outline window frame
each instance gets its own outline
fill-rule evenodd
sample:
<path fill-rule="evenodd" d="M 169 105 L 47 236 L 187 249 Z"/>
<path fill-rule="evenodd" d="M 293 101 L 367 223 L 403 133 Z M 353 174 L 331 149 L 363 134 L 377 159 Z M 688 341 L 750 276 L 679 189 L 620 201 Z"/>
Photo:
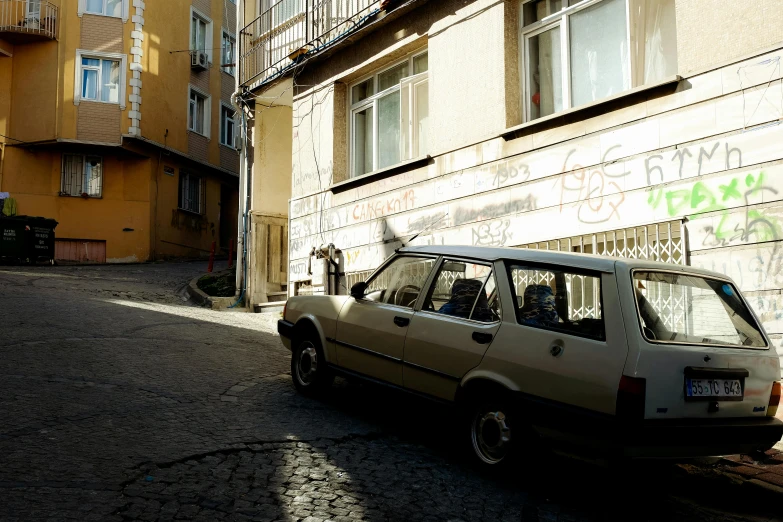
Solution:
<path fill-rule="evenodd" d="M 512 299 L 512 304 L 517 326 L 532 328 L 556 333 L 560 335 L 565 335 L 607 343 L 605 310 L 603 293 L 604 287 L 603 277 L 606 273 L 565 265 L 555 265 L 543 263 L 530 262 L 525 260 L 507 259 L 503 261 L 505 266 L 507 280 Z M 603 333 L 600 337 L 561 328 L 534 325 L 523 322 L 520 315 L 521 308 L 518 304 L 518 296 L 512 273 L 512 266 L 523 267 L 527 270 L 557 271 L 569 274 L 596 278 L 599 283 L 599 301 L 603 323 Z"/>
<path fill-rule="evenodd" d="M 77 9 L 77 14 L 80 18 L 85 14 L 115 18 L 121 18 L 124 23 L 129 19 L 129 10 L 130 0 L 121 0 L 122 5 L 121 10 L 121 16 L 117 17 L 117 16 L 105 14 L 106 8 L 106 0 L 102 0 L 103 4 L 103 13 L 97 13 L 86 10 L 86 0 L 78 0 Z"/>
<path fill-rule="evenodd" d="M 184 169 L 179 169 L 178 188 L 178 199 L 177 206 L 178 210 L 201 216 L 204 215 L 205 209 L 206 185 L 206 180 L 205 176 L 188 171 Z M 199 192 L 197 201 L 198 209 L 194 210 L 191 208 L 184 208 L 183 189 L 184 181 L 187 177 L 189 181 L 191 177 L 199 180 L 198 182 Z"/>
<path fill-rule="evenodd" d="M 83 58 L 113 61 L 119 61 L 119 73 L 120 71 L 118 102 L 104 101 L 100 100 L 100 96 L 96 99 L 83 99 L 92 103 L 101 103 L 115 105 L 119 105 L 120 109 L 125 109 L 127 105 L 126 100 L 126 89 L 127 79 L 128 59 L 126 54 L 92 51 L 81 49 L 76 50 L 75 70 L 74 93 L 74 105 L 78 106 L 82 100 L 83 78 L 83 73 L 82 64 Z M 99 76 L 101 74 L 99 65 Z"/>
<path fill-rule="evenodd" d="M 234 108 L 224 102 L 221 101 L 220 122 L 220 130 L 219 143 L 224 146 L 229 147 L 235 150 L 236 149 L 235 145 L 237 125 L 237 120 L 233 113 L 235 112 Z M 232 126 L 232 140 L 226 140 L 225 134 L 227 129 L 226 124 L 230 119 Z M 227 113 L 223 111 L 228 111 Z"/>
<path fill-rule="evenodd" d="M 419 57 L 428 53 L 428 47 L 424 47 L 407 55 L 404 59 L 398 60 L 361 77 L 347 85 L 347 95 L 348 145 L 349 180 L 371 174 L 379 170 L 389 168 L 406 161 L 422 156 L 426 151 L 416 151 L 417 155 L 413 155 L 413 151 L 418 147 L 417 132 L 409 132 L 406 137 L 410 143 L 411 158 L 403 158 L 403 149 L 400 150 L 400 159 L 397 163 L 383 167 L 379 167 L 379 152 L 378 141 L 379 135 L 378 120 L 379 116 L 378 101 L 382 98 L 396 91 L 402 96 L 402 81 L 411 82 L 411 86 L 424 81 L 429 81 L 429 68 L 425 72 L 414 74 L 414 60 Z M 355 134 L 354 115 L 371 107 L 373 114 L 372 120 L 373 168 L 367 172 L 360 174 L 356 174 L 354 160 Z M 375 92 L 370 96 L 358 102 L 354 103 L 352 99 L 352 89 L 370 79 L 373 83 L 373 92 L 378 82 L 378 76 L 405 63 L 409 65 L 409 74 L 394 85 L 382 91 Z M 415 104 L 410 104 L 409 113 L 415 112 Z M 403 132 L 401 128 L 401 136 L 400 145 L 402 145 Z M 410 113 L 407 119 L 410 120 Z"/>
<path fill-rule="evenodd" d="M 213 49 L 214 45 L 213 40 L 213 20 L 195 7 L 191 6 L 190 11 L 189 36 L 189 49 L 192 51 L 201 50 L 207 54 L 209 63 L 213 64 Z M 193 20 L 195 19 L 205 24 L 205 50 L 197 49 L 193 39 Z M 194 41 L 198 43 L 198 38 Z"/>
<path fill-rule="evenodd" d="M 381 306 L 390 306 L 406 310 L 417 311 L 420 309 L 420 302 L 424 294 L 423 289 L 428 288 L 428 284 L 431 282 L 432 276 L 435 270 L 439 265 L 442 256 L 434 254 L 411 254 L 405 253 L 391 256 L 367 278 L 365 282 L 367 287 L 390 266 L 399 259 L 407 257 L 422 260 L 433 260 L 433 266 L 424 281 L 416 300 L 411 307 L 389 303 L 381 302 L 368 299 L 364 296 L 359 301 L 364 304 L 369 304 Z"/>
<path fill-rule="evenodd" d="M 221 65 L 221 71 L 233 77 L 236 77 L 236 64 L 237 60 L 236 56 L 237 44 L 235 35 L 224 28 L 221 33 L 221 55 L 220 59 Z M 227 59 L 225 56 L 225 44 L 227 39 L 230 43 L 231 47 L 231 56 L 229 60 L 233 61 L 234 66 L 223 66 L 224 63 L 231 63 L 223 61 Z"/>
<path fill-rule="evenodd" d="M 417 301 L 415 311 L 425 313 L 430 317 L 437 318 L 447 318 L 451 320 L 462 321 L 468 324 L 475 325 L 494 325 L 503 322 L 503 305 L 500 293 L 498 274 L 495 262 L 489 260 L 465 258 L 457 256 L 450 256 L 442 255 L 439 259 L 434 268 L 427 281 L 427 291 L 421 294 L 425 296 L 421 304 Z M 437 279 L 443 267 L 446 262 L 457 262 L 484 266 L 490 269 L 489 276 L 482 286 L 479 292 L 484 291 L 490 278 L 494 278 L 495 286 L 496 298 L 500 304 L 501 311 L 496 320 L 487 322 L 447 314 L 436 311 L 424 309 L 423 306 L 431 297 L 437 283 Z M 472 316 L 478 299 L 478 293 L 473 305 L 470 316 Z"/>
<path fill-rule="evenodd" d="M 190 84 L 189 87 L 188 93 L 187 118 L 187 130 L 210 139 L 211 119 L 211 96 Z M 191 99 L 194 94 L 204 99 L 204 116 L 203 129 L 199 130 L 191 126 L 191 121 L 196 122 L 195 119 L 191 120 Z"/>
<path fill-rule="evenodd" d="M 104 166 L 105 164 L 103 156 L 97 154 L 77 153 L 63 153 L 61 156 L 61 172 L 60 195 L 70 197 L 83 197 L 85 187 L 84 183 L 86 176 L 87 158 L 97 158 L 100 163 L 100 188 L 97 195 L 88 194 L 87 198 L 98 199 L 102 199 L 102 195 L 104 180 Z M 81 157 L 82 165 L 81 171 L 82 187 L 82 192 L 78 194 L 71 193 L 65 190 L 65 183 L 64 174 L 66 157 Z"/>
<path fill-rule="evenodd" d="M 606 0 L 580 0 L 575 4 L 553 13 L 551 11 L 551 0 L 547 0 L 547 15 L 540 20 L 526 26 L 524 24 L 524 5 L 538 0 L 520 0 L 518 20 L 521 55 L 519 59 L 520 65 L 519 69 L 521 90 L 520 103 L 524 122 L 531 122 L 548 116 L 540 116 L 532 120 L 532 94 L 529 82 L 528 66 L 529 44 L 530 39 L 556 27 L 560 27 L 560 51 L 562 72 L 561 87 L 563 105 L 561 109 L 552 113 L 554 115 L 583 105 L 573 106 L 571 98 L 570 16 L 586 9 L 596 6 Z M 632 31 L 630 7 L 630 0 L 623 0 L 625 7 L 626 31 L 625 38 L 629 48 L 628 59 L 629 88 L 620 92 L 625 92 L 638 86 L 635 81 L 637 65 L 630 50 Z"/>

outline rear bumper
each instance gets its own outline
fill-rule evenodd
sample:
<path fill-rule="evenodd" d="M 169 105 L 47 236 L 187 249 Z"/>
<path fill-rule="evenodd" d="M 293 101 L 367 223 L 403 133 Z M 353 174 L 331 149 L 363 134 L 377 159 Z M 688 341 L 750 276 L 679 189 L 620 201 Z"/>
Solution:
<path fill-rule="evenodd" d="M 766 450 L 772 447 L 783 438 L 783 421 L 770 417 L 705 420 L 646 421 L 634 426 L 627 426 L 621 432 L 623 436 L 618 445 L 624 456 L 645 458 L 688 457 L 715 456 L 750 452 L 757 450 Z"/>

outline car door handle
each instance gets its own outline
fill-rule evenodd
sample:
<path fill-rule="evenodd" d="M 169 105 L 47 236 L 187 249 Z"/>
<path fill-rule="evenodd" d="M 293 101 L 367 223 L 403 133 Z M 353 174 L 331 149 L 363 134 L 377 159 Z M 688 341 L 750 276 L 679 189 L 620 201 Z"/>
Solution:
<path fill-rule="evenodd" d="M 480 332 L 473 332 L 472 339 L 479 344 L 489 344 L 493 338 L 492 334 Z"/>
<path fill-rule="evenodd" d="M 405 327 L 409 325 L 410 321 L 410 319 L 405 317 L 395 316 L 394 318 L 394 322 L 397 326 L 401 327 Z"/>

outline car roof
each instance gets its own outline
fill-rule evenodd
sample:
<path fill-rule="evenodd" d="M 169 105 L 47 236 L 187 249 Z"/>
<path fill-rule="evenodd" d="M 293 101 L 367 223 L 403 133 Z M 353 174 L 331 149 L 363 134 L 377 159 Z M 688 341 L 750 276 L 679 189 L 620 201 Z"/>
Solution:
<path fill-rule="evenodd" d="M 634 269 L 669 270 L 680 271 L 723 279 L 727 277 L 723 274 L 686 265 L 645 260 L 577 253 L 523 248 L 469 246 L 449 245 L 438 246 L 412 246 L 399 249 L 399 253 L 412 253 L 470 258 L 489 261 L 506 260 L 535 263 L 563 265 L 588 270 L 610 273 L 617 271 L 624 272 Z"/>
<path fill-rule="evenodd" d="M 522 248 L 445 245 L 438 246 L 412 246 L 399 249 L 398 253 L 413 253 L 462 257 L 492 261 L 500 260 L 523 261 L 547 264 L 562 264 L 579 268 L 604 272 L 614 272 L 617 258 L 613 257 L 596 255 Z"/>

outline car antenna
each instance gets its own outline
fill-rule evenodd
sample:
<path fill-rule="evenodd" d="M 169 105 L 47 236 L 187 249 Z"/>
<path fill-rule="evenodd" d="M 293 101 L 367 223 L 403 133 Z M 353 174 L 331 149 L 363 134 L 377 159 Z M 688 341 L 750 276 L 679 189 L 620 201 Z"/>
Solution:
<path fill-rule="evenodd" d="M 407 239 L 407 245 L 414 240 L 420 235 L 427 232 L 432 228 L 439 223 L 448 216 L 448 212 L 446 212 L 440 218 L 435 221 L 431 223 L 421 231 L 412 236 L 408 241 Z M 406 241 L 401 241 L 401 247 L 395 249 L 395 253 L 399 252 L 400 248 L 404 248 L 406 245 Z"/>

